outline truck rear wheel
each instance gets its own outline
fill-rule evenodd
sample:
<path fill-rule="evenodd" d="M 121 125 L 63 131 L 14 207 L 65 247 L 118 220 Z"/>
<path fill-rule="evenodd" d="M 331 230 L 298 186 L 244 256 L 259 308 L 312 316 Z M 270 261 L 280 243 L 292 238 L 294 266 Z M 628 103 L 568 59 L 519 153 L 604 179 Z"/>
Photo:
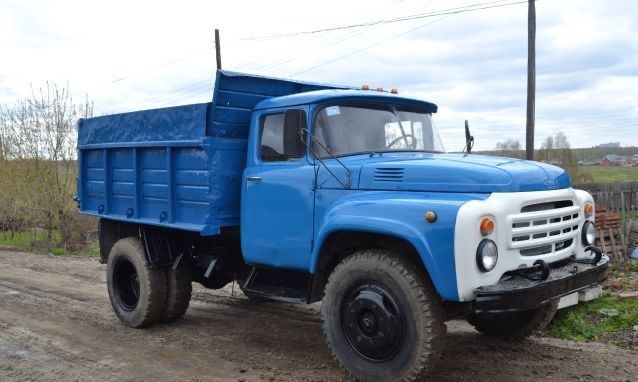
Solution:
<path fill-rule="evenodd" d="M 334 356 L 351 376 L 358 380 L 371 381 L 412 381 L 432 368 L 442 351 L 445 330 L 443 313 L 433 286 L 413 265 L 391 252 L 383 250 L 363 250 L 343 260 L 330 275 L 325 291 L 322 309 L 324 333 Z"/>
<path fill-rule="evenodd" d="M 166 270 L 166 280 L 167 288 L 166 303 L 162 319 L 163 322 L 173 322 L 178 320 L 184 315 L 188 308 L 190 302 L 192 291 L 192 274 L 190 266 L 182 266 L 174 270 L 170 268 Z"/>
<path fill-rule="evenodd" d="M 533 310 L 513 313 L 505 313 L 489 314 L 483 313 L 475 314 L 471 314 L 467 317 L 467 321 L 474 326 L 477 331 L 490 336 L 512 341 L 520 341 L 533 334 L 544 329 L 552 320 L 557 310 L 558 302 L 557 300 Z"/>
<path fill-rule="evenodd" d="M 164 269 L 152 269 L 147 263 L 143 247 L 140 239 L 135 237 L 129 237 L 118 240 L 111 250 L 108 260 L 107 271 L 107 282 L 109 297 L 116 315 L 124 325 L 135 328 L 141 328 L 146 327 L 162 319 L 166 301 L 166 278 Z"/>

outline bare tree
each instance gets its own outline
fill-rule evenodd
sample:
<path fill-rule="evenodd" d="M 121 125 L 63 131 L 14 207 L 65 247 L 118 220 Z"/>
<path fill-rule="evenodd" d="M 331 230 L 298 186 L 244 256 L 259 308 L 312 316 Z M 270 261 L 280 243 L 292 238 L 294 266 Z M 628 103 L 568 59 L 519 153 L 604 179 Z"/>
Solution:
<path fill-rule="evenodd" d="M 547 163 L 551 163 L 555 162 L 553 156 L 554 142 L 554 138 L 551 136 L 547 136 L 542 143 L 539 155 L 539 159 Z"/>
<path fill-rule="evenodd" d="M 76 151 L 76 122 L 78 118 L 91 116 L 93 112 L 93 105 L 85 99 L 82 103 L 74 103 L 69 94 L 68 87 L 61 87 L 47 83 L 45 87 L 38 89 L 33 89 L 31 97 L 21 100 L 10 106 L 0 107 L 0 159 L 4 159 L 5 164 L 0 171 L 0 211 L 10 210 L 5 206 L 12 205 L 31 220 L 38 220 L 41 215 L 48 230 L 48 239 L 52 239 L 52 232 L 58 226 L 60 217 L 67 211 L 73 210 L 74 206 L 72 198 L 75 192 L 75 179 L 77 174 Z M 26 215 L 24 211 L 32 211 Z"/>
<path fill-rule="evenodd" d="M 500 151 L 502 153 L 501 155 L 509 157 L 521 157 L 522 155 L 521 148 L 521 144 L 519 140 L 515 139 L 508 139 L 502 142 L 497 142 L 495 149 L 496 151 Z"/>
<path fill-rule="evenodd" d="M 557 165 L 567 170 L 569 173 L 572 179 L 578 179 L 578 167 L 570 144 L 565 134 L 559 131 L 554 137 L 548 135 L 543 141 L 539 155 L 539 159 L 547 163 Z"/>

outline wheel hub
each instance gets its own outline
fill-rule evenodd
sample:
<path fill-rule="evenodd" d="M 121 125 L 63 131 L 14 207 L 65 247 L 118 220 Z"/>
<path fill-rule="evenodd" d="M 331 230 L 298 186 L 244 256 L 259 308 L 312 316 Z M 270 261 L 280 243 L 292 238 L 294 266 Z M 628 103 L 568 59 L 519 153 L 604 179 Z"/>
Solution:
<path fill-rule="evenodd" d="M 354 287 L 346 296 L 341 311 L 344 334 L 352 347 L 358 354 L 367 359 L 380 362 L 388 360 L 397 354 L 404 342 L 405 332 L 403 315 L 397 300 L 385 287 L 375 283 L 365 283 Z"/>
<path fill-rule="evenodd" d="M 116 263 L 113 275 L 113 282 L 116 299 L 121 306 L 126 310 L 131 311 L 136 307 L 139 300 L 140 292 L 139 276 L 133 264 L 126 259 L 121 259 Z"/>

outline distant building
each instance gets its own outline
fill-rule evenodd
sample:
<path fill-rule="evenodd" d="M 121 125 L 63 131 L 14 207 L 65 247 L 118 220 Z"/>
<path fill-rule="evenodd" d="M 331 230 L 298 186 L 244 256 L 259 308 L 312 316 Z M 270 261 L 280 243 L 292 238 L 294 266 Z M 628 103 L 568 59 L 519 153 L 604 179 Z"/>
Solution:
<path fill-rule="evenodd" d="M 619 148 L 620 146 L 620 142 L 611 142 L 607 143 L 601 144 L 595 147 L 599 148 Z"/>
<path fill-rule="evenodd" d="M 609 154 L 605 156 L 601 162 L 601 166 L 622 166 L 626 165 L 628 161 L 627 157 L 618 155 L 616 154 Z"/>
<path fill-rule="evenodd" d="M 633 155 L 631 164 L 633 165 L 631 166 L 638 166 L 638 154 L 634 154 L 636 155 Z"/>

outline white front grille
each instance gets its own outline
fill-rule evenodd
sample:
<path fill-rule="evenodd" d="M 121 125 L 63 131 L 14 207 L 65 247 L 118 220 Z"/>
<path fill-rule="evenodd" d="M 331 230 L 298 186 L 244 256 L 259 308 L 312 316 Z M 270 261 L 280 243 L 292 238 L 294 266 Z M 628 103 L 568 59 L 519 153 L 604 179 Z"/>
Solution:
<path fill-rule="evenodd" d="M 520 250 L 521 255 L 530 256 L 543 255 L 553 253 L 571 247 L 579 232 L 579 213 L 580 207 L 576 205 L 566 207 L 546 209 L 538 211 L 524 212 L 510 216 L 511 226 L 511 233 L 510 248 Z"/>

